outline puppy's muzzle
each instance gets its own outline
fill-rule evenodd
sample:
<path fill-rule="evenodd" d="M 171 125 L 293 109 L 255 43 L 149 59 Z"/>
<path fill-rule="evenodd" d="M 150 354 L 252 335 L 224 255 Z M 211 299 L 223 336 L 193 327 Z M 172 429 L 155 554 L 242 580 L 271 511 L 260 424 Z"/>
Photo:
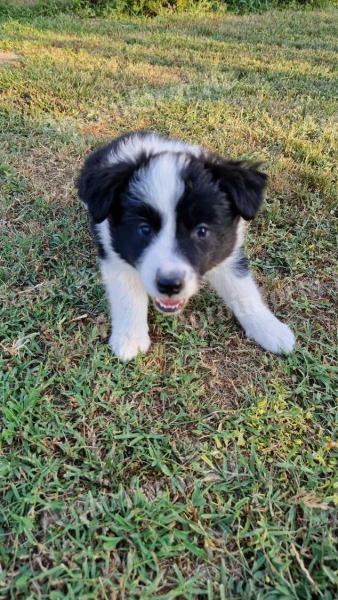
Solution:
<path fill-rule="evenodd" d="M 162 312 L 174 314 L 181 311 L 185 304 L 186 300 L 181 298 L 176 298 L 184 288 L 184 275 L 177 272 L 163 273 L 159 271 L 156 277 L 156 286 L 161 296 L 161 297 L 154 299 L 155 307 Z"/>

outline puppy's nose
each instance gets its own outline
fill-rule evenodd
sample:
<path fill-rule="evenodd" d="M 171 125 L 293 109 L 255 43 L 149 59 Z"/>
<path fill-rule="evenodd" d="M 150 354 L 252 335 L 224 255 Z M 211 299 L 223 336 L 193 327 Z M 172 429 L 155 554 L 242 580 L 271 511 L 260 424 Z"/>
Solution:
<path fill-rule="evenodd" d="M 177 274 L 173 274 L 167 275 L 158 274 L 156 279 L 157 287 L 160 293 L 170 296 L 177 294 L 180 292 L 183 286 L 183 277 Z"/>

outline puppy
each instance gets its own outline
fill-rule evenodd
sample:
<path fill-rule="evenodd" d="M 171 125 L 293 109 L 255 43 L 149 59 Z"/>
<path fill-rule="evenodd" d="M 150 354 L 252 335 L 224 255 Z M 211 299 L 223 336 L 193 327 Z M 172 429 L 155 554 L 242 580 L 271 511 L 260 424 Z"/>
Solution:
<path fill-rule="evenodd" d="M 203 277 L 215 289 L 241 324 L 247 336 L 269 351 L 277 353 L 290 353 L 294 346 L 294 336 L 290 329 L 273 315 L 263 300 L 242 252 L 245 221 L 252 219 L 261 205 L 267 176 L 250 163 L 230 161 L 199 147 L 163 137 L 155 133 L 146 131 L 124 134 L 106 146 L 95 151 L 86 159 L 77 182 L 78 192 L 89 212 L 91 227 L 97 245 L 100 267 L 112 315 L 112 331 L 109 343 L 114 354 L 124 361 L 132 359 L 140 352 L 146 352 L 150 345 L 147 320 L 148 302 L 149 296 L 159 312 L 172 315 L 181 312 L 191 296 L 197 293 Z"/>

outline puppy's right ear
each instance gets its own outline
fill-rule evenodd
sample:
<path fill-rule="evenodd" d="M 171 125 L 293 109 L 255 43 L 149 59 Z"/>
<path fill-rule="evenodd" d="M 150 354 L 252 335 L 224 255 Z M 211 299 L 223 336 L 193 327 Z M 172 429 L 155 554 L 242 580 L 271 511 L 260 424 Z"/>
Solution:
<path fill-rule="evenodd" d="M 122 161 L 109 165 L 103 148 L 91 154 L 86 160 L 76 183 L 79 196 L 86 205 L 91 216 L 96 223 L 102 223 L 114 209 L 114 204 L 118 209 L 120 193 L 127 187 L 129 181 L 136 169 L 140 166 L 140 162 Z"/>

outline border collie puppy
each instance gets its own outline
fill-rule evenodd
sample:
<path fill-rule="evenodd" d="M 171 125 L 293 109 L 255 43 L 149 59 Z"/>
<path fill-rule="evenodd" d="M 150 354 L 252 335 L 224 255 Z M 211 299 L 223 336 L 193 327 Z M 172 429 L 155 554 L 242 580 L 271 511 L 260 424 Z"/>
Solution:
<path fill-rule="evenodd" d="M 181 312 L 188 301 L 199 289 L 202 278 L 214 288 L 239 321 L 248 337 L 254 340 L 266 350 L 277 353 L 290 353 L 294 346 L 294 336 L 290 329 L 273 315 L 263 300 L 242 253 L 245 220 L 253 219 L 261 203 L 267 177 L 252 164 L 227 160 L 201 148 L 145 131 L 123 135 L 106 146 L 95 151 L 86 159 L 77 182 L 79 195 L 88 210 L 93 234 L 96 241 L 102 277 L 111 309 L 112 331 L 109 343 L 114 354 L 124 361 L 132 359 L 140 352 L 146 352 L 150 345 L 147 320 L 148 302 L 149 296 L 160 312 L 172 315 Z"/>

